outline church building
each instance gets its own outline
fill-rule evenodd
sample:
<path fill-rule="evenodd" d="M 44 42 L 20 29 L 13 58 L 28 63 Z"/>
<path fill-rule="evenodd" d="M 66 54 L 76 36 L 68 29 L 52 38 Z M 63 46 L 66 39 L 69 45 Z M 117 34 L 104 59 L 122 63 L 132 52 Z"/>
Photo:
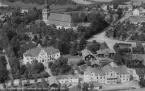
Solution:
<path fill-rule="evenodd" d="M 42 18 L 44 22 L 48 25 L 56 25 L 57 28 L 62 28 L 62 27 L 66 29 L 71 28 L 73 28 L 72 18 L 71 15 L 66 14 L 54 13 L 50 13 L 50 9 L 47 7 L 45 7 L 42 12 Z"/>

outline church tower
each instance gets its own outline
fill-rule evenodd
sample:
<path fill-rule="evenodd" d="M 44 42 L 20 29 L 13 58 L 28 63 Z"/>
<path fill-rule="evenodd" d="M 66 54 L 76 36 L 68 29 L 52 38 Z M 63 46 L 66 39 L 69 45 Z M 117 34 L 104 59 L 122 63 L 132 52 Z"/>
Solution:
<path fill-rule="evenodd" d="M 45 6 L 42 12 L 42 19 L 47 25 L 47 22 L 50 11 L 47 1 L 48 0 L 45 0 Z"/>

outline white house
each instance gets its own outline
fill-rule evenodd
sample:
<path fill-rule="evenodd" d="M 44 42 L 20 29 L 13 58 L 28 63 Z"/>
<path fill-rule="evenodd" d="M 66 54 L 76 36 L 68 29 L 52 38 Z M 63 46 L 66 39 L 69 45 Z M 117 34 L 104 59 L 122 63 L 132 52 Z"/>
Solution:
<path fill-rule="evenodd" d="M 30 63 L 34 60 L 38 60 L 38 62 L 46 63 L 47 62 L 53 61 L 59 58 L 60 56 L 60 51 L 59 50 L 52 47 L 43 48 L 41 45 L 39 45 L 35 48 L 31 49 L 27 51 L 23 54 L 23 63 L 26 64 L 29 62 Z"/>
<path fill-rule="evenodd" d="M 89 82 L 96 82 L 106 84 L 111 84 L 124 83 L 130 80 L 130 75 L 127 70 L 127 67 L 125 66 L 111 67 L 111 65 L 107 65 L 102 68 L 96 68 L 88 67 L 84 73 L 84 82 L 88 83 Z"/>
<path fill-rule="evenodd" d="M 133 13 L 134 16 L 144 15 L 145 13 L 145 9 L 141 7 L 139 8 L 134 9 L 132 13 Z"/>
<path fill-rule="evenodd" d="M 104 4 L 100 7 L 105 11 L 107 11 L 107 8 L 108 6 Z"/>
<path fill-rule="evenodd" d="M 59 83 L 63 84 L 72 83 L 78 83 L 79 81 L 79 76 L 75 75 L 61 75 L 56 77 Z"/>
<path fill-rule="evenodd" d="M 28 13 L 30 11 L 27 9 L 21 9 L 21 13 Z"/>

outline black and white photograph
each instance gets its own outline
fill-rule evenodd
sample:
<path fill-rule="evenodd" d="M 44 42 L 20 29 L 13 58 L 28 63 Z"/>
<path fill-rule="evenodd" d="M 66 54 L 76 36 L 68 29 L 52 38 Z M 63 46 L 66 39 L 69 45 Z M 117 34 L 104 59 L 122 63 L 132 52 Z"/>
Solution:
<path fill-rule="evenodd" d="M 0 0 L 0 91 L 145 91 L 145 0 Z"/>

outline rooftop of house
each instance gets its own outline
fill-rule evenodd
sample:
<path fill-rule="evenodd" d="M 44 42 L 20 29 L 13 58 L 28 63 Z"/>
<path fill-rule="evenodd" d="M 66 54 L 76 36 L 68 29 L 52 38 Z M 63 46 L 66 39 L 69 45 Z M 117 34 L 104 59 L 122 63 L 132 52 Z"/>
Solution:
<path fill-rule="evenodd" d="M 76 75 L 60 75 L 56 77 L 57 80 L 62 79 L 73 79 L 71 78 L 77 79 L 80 77 Z"/>
<path fill-rule="evenodd" d="M 144 58 L 145 55 L 143 54 L 129 54 L 123 57 L 126 59 L 131 60 L 138 60 L 142 61 L 145 60 L 145 56 Z"/>
<path fill-rule="evenodd" d="M 145 22 L 145 16 L 130 16 L 129 19 L 129 21 L 134 22 Z"/>
<path fill-rule="evenodd" d="M 110 65 L 105 65 L 104 67 L 100 68 L 96 68 L 88 67 L 86 68 L 86 72 L 91 73 L 92 73 L 92 72 L 100 75 L 104 75 L 108 72 L 113 71 L 119 74 L 127 74 L 128 72 L 127 71 L 127 67 L 123 65 L 124 66 L 113 67 L 109 64 Z"/>
<path fill-rule="evenodd" d="M 29 50 L 24 53 L 24 56 L 37 57 L 41 51 L 41 50 L 45 50 L 43 51 L 47 52 L 48 55 L 52 55 L 51 54 L 59 52 L 59 50 L 54 48 L 55 47 L 48 47 L 44 48 L 40 45 L 39 45 L 35 48 L 33 48 Z"/>
<path fill-rule="evenodd" d="M 125 5 L 118 5 L 118 8 L 127 8 L 125 7 L 129 8 L 132 8 L 132 5 L 128 4 L 130 5 L 126 4 L 123 4 Z"/>
<path fill-rule="evenodd" d="M 84 58 L 89 55 L 92 55 L 92 52 L 90 50 L 86 49 L 85 49 L 81 51 L 82 55 L 83 58 L 84 56 Z"/>
<path fill-rule="evenodd" d="M 92 65 L 103 63 L 105 64 L 108 63 L 113 62 L 113 60 L 109 58 L 101 58 L 97 57 L 97 60 L 92 61 L 91 64 Z"/>
<path fill-rule="evenodd" d="M 101 49 L 97 51 L 97 54 L 102 54 L 111 53 L 115 53 L 115 51 L 111 49 L 107 48 L 105 49 Z"/>
<path fill-rule="evenodd" d="M 145 12 L 145 9 L 141 7 L 140 7 L 136 9 L 140 11 L 138 12 Z"/>
<path fill-rule="evenodd" d="M 56 76 L 53 76 L 49 77 L 49 84 L 50 86 L 54 84 L 58 84 L 57 85 L 59 84 L 56 78 Z"/>
<path fill-rule="evenodd" d="M 106 42 L 104 42 L 100 44 L 100 49 L 104 49 L 109 48 Z"/>
<path fill-rule="evenodd" d="M 69 27 L 70 25 L 70 23 L 72 23 L 71 15 L 62 14 L 56 13 L 50 13 L 50 15 L 49 15 L 47 23 L 50 24 L 55 24 L 56 26 L 60 26 Z"/>

